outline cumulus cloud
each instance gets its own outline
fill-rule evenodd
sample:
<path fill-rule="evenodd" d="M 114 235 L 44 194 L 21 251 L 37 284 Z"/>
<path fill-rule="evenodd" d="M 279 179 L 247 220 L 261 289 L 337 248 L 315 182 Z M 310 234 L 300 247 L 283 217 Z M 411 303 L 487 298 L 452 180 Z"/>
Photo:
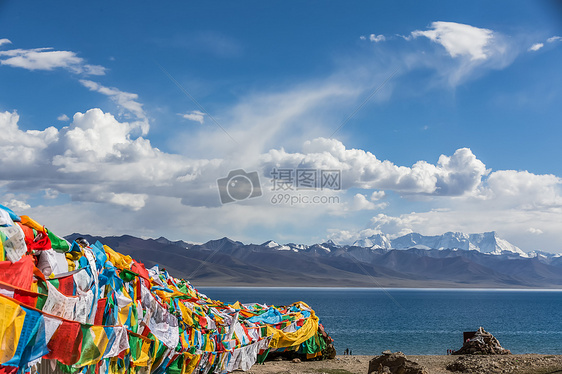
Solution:
<path fill-rule="evenodd" d="M 58 51 L 51 48 L 36 48 L 34 49 L 16 49 L 0 51 L 0 64 L 30 70 L 46 70 L 48 71 L 60 68 L 64 69 L 76 74 L 91 75 L 105 75 L 105 70 L 104 66 L 86 64 L 84 59 L 77 56 L 76 52 L 68 51 Z"/>
<path fill-rule="evenodd" d="M 505 206 L 512 206 L 527 210 L 561 209 L 562 205 L 562 194 L 561 196 L 562 179 L 554 175 L 550 174 L 537 175 L 527 171 L 499 170 L 490 174 L 484 187 L 481 191 L 481 195 L 487 200 L 491 200 L 496 204 L 501 204 Z"/>
<path fill-rule="evenodd" d="M 414 213 L 397 216 L 393 216 L 379 213 L 370 220 L 366 228 L 357 231 L 333 229 L 328 230 L 329 234 L 329 238 L 341 244 L 351 244 L 358 240 L 365 239 L 378 234 L 383 234 L 393 238 L 408 234 L 414 231 L 424 224 L 426 219 Z"/>
<path fill-rule="evenodd" d="M 542 43 L 536 43 L 534 44 L 530 47 L 529 47 L 528 51 L 537 51 L 543 47 L 544 47 L 544 44 Z"/>
<path fill-rule="evenodd" d="M 4 45 L 5 44 L 10 44 L 12 43 L 9 39 L 3 38 L 1 39 L 0 40 L 0 46 Z"/>
<path fill-rule="evenodd" d="M 527 171 L 499 170 L 490 173 L 472 195 L 454 199 L 440 200 L 430 211 L 416 212 L 397 215 L 378 214 L 372 218 L 366 228 L 354 231 L 349 229 L 333 229 L 329 231 L 331 237 L 345 243 L 351 243 L 356 240 L 366 238 L 374 234 L 384 233 L 394 237 L 415 231 L 427 235 L 439 235 L 448 231 L 461 231 L 467 233 L 496 230 L 503 237 L 526 251 L 537 250 L 559 251 L 557 244 L 558 223 L 562 218 L 562 179 L 553 175 L 537 175 Z"/>
<path fill-rule="evenodd" d="M 66 114 L 62 114 L 57 117 L 57 120 L 65 122 L 70 120 L 70 119 Z"/>
<path fill-rule="evenodd" d="M 562 41 L 562 37 L 560 36 L 554 36 L 549 38 L 548 37 L 547 42 L 550 43 L 556 42 L 558 41 Z"/>
<path fill-rule="evenodd" d="M 204 119 L 205 113 L 202 112 L 197 110 L 196 110 L 183 114 L 178 114 L 182 117 L 191 121 L 194 121 L 199 123 L 202 124 L 204 123 Z"/>
<path fill-rule="evenodd" d="M 0 132 L 4 135 L 0 148 L 0 168 L 2 172 L 0 179 L 9 192 L 45 190 L 48 196 L 57 197 L 59 193 L 70 195 L 74 201 L 104 202 L 134 209 L 142 208 L 150 196 L 168 196 L 183 200 L 187 204 L 219 205 L 215 184 L 217 178 L 228 170 L 219 170 L 220 161 L 200 159 L 190 160 L 178 155 L 165 153 L 153 147 L 148 139 L 133 135 L 138 124 L 118 121 L 114 116 L 99 109 L 92 109 L 84 113 L 76 113 L 71 123 L 59 130 L 53 127 L 40 131 L 34 130 L 21 131 L 18 125 L 19 115 L 14 112 L 0 112 Z"/>
<path fill-rule="evenodd" d="M 239 168 L 238 161 L 231 159 L 189 159 L 183 156 L 163 152 L 153 147 L 148 139 L 134 135 L 138 126 L 137 122 L 123 122 L 97 108 L 83 113 L 76 113 L 70 124 L 59 130 L 53 127 L 40 131 L 34 130 L 21 131 L 18 126 L 19 116 L 14 112 L 0 113 L 0 130 L 3 134 L 3 142 L 0 148 L 0 163 L 3 171 L 2 178 L 10 188 L 47 189 L 71 195 L 74 200 L 107 202 L 135 209 L 141 209 L 151 196 L 168 196 L 178 198 L 186 205 L 216 206 L 219 202 L 215 179 L 228 175 L 229 170 Z M 393 190 L 403 195 L 460 196 L 473 193 L 486 171 L 484 164 L 475 157 L 469 149 L 459 149 L 451 156 L 441 156 L 435 165 L 422 160 L 411 167 L 398 166 L 389 161 L 378 160 L 372 153 L 357 149 L 347 149 L 339 140 L 319 138 L 304 143 L 302 153 L 289 153 L 283 150 L 274 150 L 261 154 L 254 166 L 262 176 L 269 176 L 273 167 L 285 166 L 291 168 L 303 167 L 319 170 L 341 170 L 343 191 L 353 187 L 379 190 L 368 198 L 360 193 L 353 198 L 352 209 L 382 209 L 388 204 L 375 202 L 385 196 L 383 190 Z"/>
<path fill-rule="evenodd" d="M 494 34 L 491 30 L 453 22 L 445 22 L 439 21 L 431 23 L 431 29 L 423 31 L 419 30 L 414 31 L 410 34 L 415 38 L 421 36 L 426 37 L 434 42 L 440 44 L 446 49 L 450 56 L 454 58 L 458 56 L 468 56 L 472 60 L 484 60 L 488 58 L 490 53 L 488 49 Z"/>
<path fill-rule="evenodd" d="M 382 35 L 370 34 L 369 39 L 372 42 L 378 43 L 379 42 L 384 41 L 386 40 L 385 36 L 381 34 Z"/>
<path fill-rule="evenodd" d="M 16 112 L 0 112 L 0 133 L 2 133 L 2 143 L 0 146 L 0 163 L 2 166 L 2 173 L 5 180 L 10 180 L 9 174 L 15 173 L 20 179 L 23 175 L 32 176 L 37 172 L 38 167 L 41 163 L 41 153 L 52 144 L 58 142 L 58 130 L 54 127 L 49 127 L 42 131 L 34 130 L 21 131 L 18 126 L 19 116 Z"/>
<path fill-rule="evenodd" d="M 377 201 L 383 199 L 386 195 L 384 191 L 373 191 L 373 192 L 370 198 L 372 202 L 373 201 Z"/>
<path fill-rule="evenodd" d="M 354 195 L 352 202 L 349 207 L 349 210 L 353 211 L 368 210 L 372 210 L 383 209 L 387 207 L 388 203 L 385 202 L 381 203 L 374 203 L 373 201 L 369 201 L 365 195 L 359 193 Z"/>
<path fill-rule="evenodd" d="M 31 206 L 24 201 L 15 198 L 11 198 L 11 199 L 2 202 L 2 206 L 3 205 L 15 211 L 21 211 L 29 209 Z"/>
<path fill-rule="evenodd" d="M 44 198 L 49 199 L 55 199 L 59 196 L 59 192 L 58 191 L 51 188 L 48 188 L 44 190 Z"/>
<path fill-rule="evenodd" d="M 262 156 L 262 160 L 270 169 L 281 166 L 292 167 L 296 165 L 315 169 L 340 170 L 342 174 L 342 181 L 344 188 L 356 187 L 373 189 L 392 190 L 404 195 L 414 194 L 444 196 L 458 196 L 473 193 L 480 183 L 482 176 L 488 174 L 485 165 L 467 148 L 458 149 L 452 156 L 441 155 L 436 165 L 423 161 L 419 161 L 410 167 L 398 166 L 387 160 L 381 161 L 374 154 L 358 149 L 348 149 L 339 141 L 334 139 L 318 138 L 304 143 L 303 153 L 289 153 L 283 150 L 272 150 Z"/>
<path fill-rule="evenodd" d="M 45 198 L 55 199 L 66 194 L 76 203 L 99 203 L 103 207 L 128 211 L 156 212 L 163 200 L 170 207 L 195 209 L 210 220 L 225 209 L 233 219 L 244 210 L 246 224 L 253 218 L 260 222 L 274 225 L 281 220 L 291 225 L 296 207 L 272 207 L 268 199 L 272 192 L 265 188 L 263 197 L 231 205 L 235 208 L 220 208 L 216 180 L 227 175 L 228 171 L 240 167 L 237 160 L 192 158 L 163 152 L 152 146 L 148 139 L 135 135 L 136 124 L 117 120 L 114 116 L 99 109 L 74 114 L 71 123 L 59 130 L 53 127 L 42 130 L 21 130 L 18 125 L 19 115 L 15 112 L 0 112 L 0 133 L 4 134 L 0 148 L 0 184 L 7 193 L 4 199 L 18 210 L 27 209 L 25 199 L 8 193 L 30 193 L 43 190 Z M 388 207 L 387 192 L 393 191 L 402 196 L 429 196 L 447 209 L 434 209 L 428 212 L 412 213 L 395 216 L 388 214 L 376 214 L 364 230 L 338 229 L 331 232 L 332 238 L 344 244 L 346 238 L 352 241 L 381 232 L 395 236 L 414 231 L 430 234 L 439 234 L 445 231 L 488 231 L 494 229 L 518 238 L 531 227 L 544 233 L 539 238 L 550 241 L 562 214 L 561 179 L 553 175 L 538 175 L 524 171 L 501 170 L 490 173 L 482 162 L 467 148 L 462 148 L 449 155 L 441 155 L 435 163 L 420 161 L 411 166 L 399 166 L 388 160 L 380 160 L 372 153 L 359 149 L 347 148 L 342 142 L 332 139 L 318 138 L 304 143 L 301 152 L 288 152 L 282 149 L 270 150 L 261 154 L 253 165 L 260 175 L 264 188 L 272 167 L 309 168 L 320 170 L 341 170 L 343 190 L 329 192 L 349 201 L 343 205 L 308 206 L 300 211 L 312 221 L 322 216 L 343 217 L 350 212 L 381 209 Z M 361 188 L 368 192 L 349 194 L 349 188 Z M 514 244 L 525 247 L 524 238 Z M 221 229 L 213 227 L 213 234 Z"/>

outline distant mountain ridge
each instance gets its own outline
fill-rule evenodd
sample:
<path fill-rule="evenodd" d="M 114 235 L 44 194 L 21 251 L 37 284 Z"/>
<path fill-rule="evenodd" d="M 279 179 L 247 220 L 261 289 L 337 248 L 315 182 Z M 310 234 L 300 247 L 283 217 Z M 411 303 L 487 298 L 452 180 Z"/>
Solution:
<path fill-rule="evenodd" d="M 528 255 L 519 248 L 505 240 L 498 237 L 496 231 L 474 234 L 467 234 L 460 232 L 448 232 L 441 235 L 431 236 L 426 236 L 416 233 L 412 233 L 393 239 L 389 239 L 385 234 L 377 234 L 365 239 L 356 241 L 353 245 L 364 247 L 371 247 L 387 249 L 406 249 L 410 248 L 433 249 L 447 249 L 476 250 L 480 252 L 493 254 L 514 253 L 526 257 Z"/>
<path fill-rule="evenodd" d="M 338 245 L 332 241 L 310 245 L 289 243 L 281 244 L 271 241 L 260 244 L 247 244 L 224 237 L 201 244 L 195 244 L 182 241 L 171 241 L 163 237 L 156 239 L 143 239 L 126 235 L 118 237 L 95 237 L 88 235 L 72 234 L 66 238 L 72 240 L 81 235 L 91 242 L 97 240 L 150 266 L 157 264 L 166 268 L 174 276 L 186 278 L 199 286 L 313 286 L 348 287 L 466 287 L 533 288 L 562 288 L 562 256 L 538 252 L 523 255 L 510 244 L 492 233 L 462 235 L 458 233 L 447 233 L 441 236 L 425 236 L 418 234 L 410 234 L 391 240 L 386 237 L 372 237 L 359 245 Z M 396 248 L 381 248 L 387 241 Z"/>

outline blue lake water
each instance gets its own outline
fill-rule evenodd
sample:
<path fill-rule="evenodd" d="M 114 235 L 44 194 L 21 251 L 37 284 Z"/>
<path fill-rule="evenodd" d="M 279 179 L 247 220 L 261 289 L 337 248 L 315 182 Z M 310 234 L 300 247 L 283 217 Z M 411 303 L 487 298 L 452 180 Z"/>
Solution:
<path fill-rule="evenodd" d="M 446 354 L 447 349 L 459 349 L 462 345 L 462 331 L 474 331 L 480 326 L 497 337 L 503 347 L 509 349 L 514 353 L 562 354 L 562 291 L 531 290 L 388 289 L 320 288 L 234 288 L 202 287 L 198 290 L 214 299 L 231 303 L 238 301 L 245 303 L 255 302 L 278 305 L 286 305 L 296 301 L 304 301 L 313 308 L 328 332 L 334 340 L 339 355 L 346 348 L 350 348 L 354 354 L 370 355 L 377 354 L 386 349 L 412 355 L 421 354 Z"/>

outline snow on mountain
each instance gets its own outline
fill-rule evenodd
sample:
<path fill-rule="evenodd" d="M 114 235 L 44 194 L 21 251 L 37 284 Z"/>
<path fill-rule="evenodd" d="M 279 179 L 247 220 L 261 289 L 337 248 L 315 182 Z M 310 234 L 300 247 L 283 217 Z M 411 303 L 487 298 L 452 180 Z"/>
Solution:
<path fill-rule="evenodd" d="M 391 243 L 387 236 L 383 234 L 376 234 L 367 238 L 358 240 L 353 243 L 353 246 L 364 247 L 376 249 L 391 249 Z"/>
<path fill-rule="evenodd" d="M 275 248 L 280 247 L 280 244 L 279 244 L 272 240 L 270 240 L 260 245 L 271 248 Z"/>
<path fill-rule="evenodd" d="M 323 245 L 318 245 L 318 247 L 326 251 L 327 252 L 331 252 L 331 249 Z"/>
<path fill-rule="evenodd" d="M 429 236 L 422 235 L 418 233 L 411 233 L 390 240 L 386 234 L 376 234 L 369 237 L 357 240 L 351 246 L 375 249 L 409 249 L 414 248 L 427 250 L 432 249 L 444 250 L 445 249 L 470 251 L 472 250 L 493 255 L 510 254 L 517 255 L 528 258 L 538 256 L 532 253 L 527 254 L 518 247 L 499 237 L 495 231 L 473 234 L 467 234 L 460 232 L 447 232 L 441 235 Z M 310 246 L 293 244 L 293 243 L 282 245 L 270 240 L 262 245 L 279 250 L 307 251 L 313 248 L 318 248 L 328 252 L 335 248 L 342 248 L 340 246 L 331 241 Z"/>
<path fill-rule="evenodd" d="M 304 250 L 308 249 L 308 246 L 303 244 L 298 244 L 290 243 L 285 245 L 289 247 L 294 251 L 297 252 L 302 251 L 306 251 Z"/>
<path fill-rule="evenodd" d="M 261 246 L 274 249 L 281 251 L 287 251 L 291 250 L 295 252 L 298 252 L 298 249 L 292 247 L 288 245 L 281 245 L 276 242 L 272 240 L 270 240 L 262 244 L 261 245 Z"/>
<path fill-rule="evenodd" d="M 469 239 L 474 245 L 478 247 L 479 251 L 483 253 L 495 254 L 496 255 L 504 253 L 511 253 L 518 254 L 523 257 L 527 257 L 527 254 L 521 250 L 521 249 L 505 240 L 498 237 L 495 231 L 491 231 L 493 232 L 489 232 L 478 234 L 473 234 L 469 235 Z"/>
<path fill-rule="evenodd" d="M 473 250 L 479 249 L 469 240 L 469 235 L 459 232 L 448 232 L 442 235 L 432 236 L 425 236 L 418 233 L 411 233 L 391 240 L 391 247 L 395 249 L 406 249 L 415 247 L 420 248 L 420 246 L 425 246 L 432 249 L 450 249 Z"/>
<path fill-rule="evenodd" d="M 467 234 L 459 232 L 448 232 L 442 235 L 430 236 L 425 236 L 418 233 L 412 233 L 390 240 L 391 248 L 396 249 L 422 248 L 439 249 L 476 250 L 483 253 L 487 253 L 495 255 L 510 253 L 517 254 L 523 257 L 529 256 L 519 248 L 505 240 L 498 237 L 495 231 L 476 234 Z"/>

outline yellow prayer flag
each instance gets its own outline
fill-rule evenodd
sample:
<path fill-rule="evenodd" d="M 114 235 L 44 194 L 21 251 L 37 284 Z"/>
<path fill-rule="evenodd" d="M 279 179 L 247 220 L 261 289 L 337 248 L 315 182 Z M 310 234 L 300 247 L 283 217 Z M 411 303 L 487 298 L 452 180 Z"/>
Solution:
<path fill-rule="evenodd" d="M 26 313 L 18 304 L 0 295 L 0 365 L 10 360 L 15 353 L 22 330 Z"/>

